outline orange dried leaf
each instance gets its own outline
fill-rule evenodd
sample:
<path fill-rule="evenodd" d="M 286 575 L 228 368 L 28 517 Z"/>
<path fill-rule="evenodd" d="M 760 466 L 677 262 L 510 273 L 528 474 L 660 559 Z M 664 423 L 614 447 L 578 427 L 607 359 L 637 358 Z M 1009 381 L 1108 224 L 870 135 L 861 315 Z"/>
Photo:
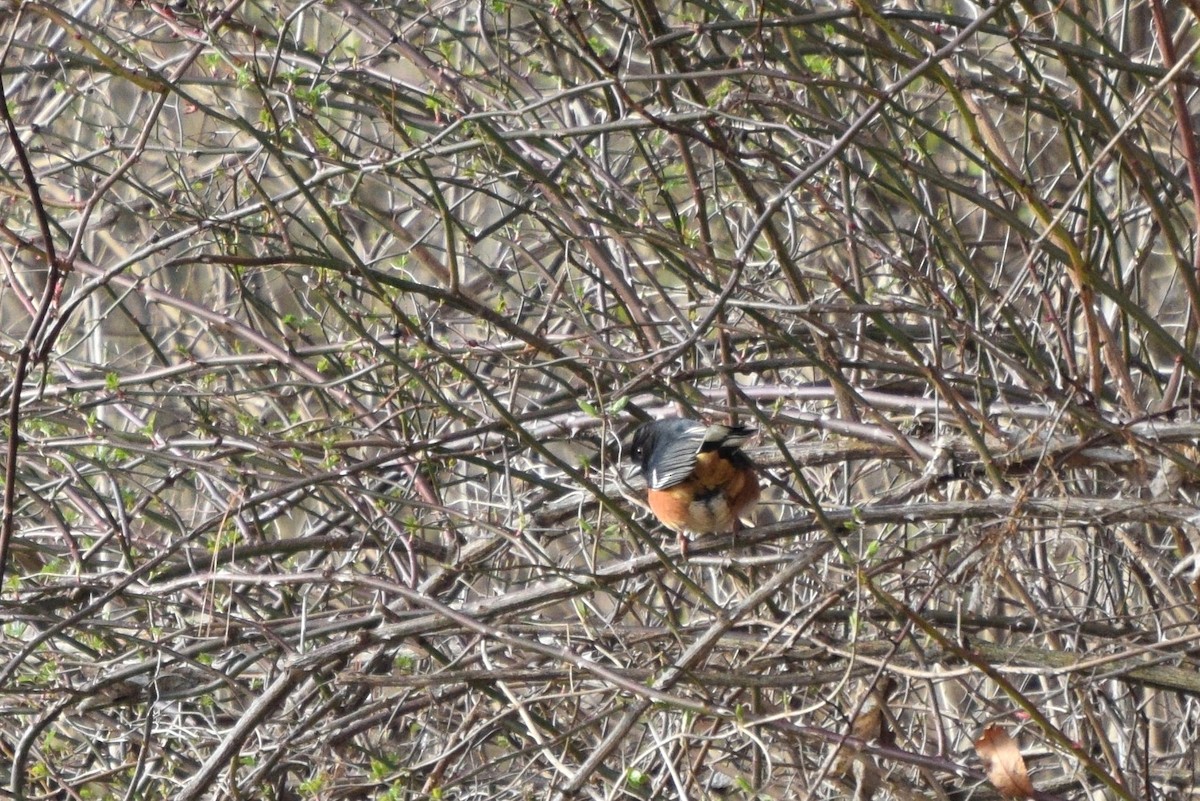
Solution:
<path fill-rule="evenodd" d="M 1023 758 L 1016 743 L 1004 730 L 997 726 L 989 726 L 974 743 L 975 750 L 987 770 L 989 780 L 1003 796 L 1011 798 L 1026 798 L 1032 796 L 1035 792 L 1029 778 Z"/>

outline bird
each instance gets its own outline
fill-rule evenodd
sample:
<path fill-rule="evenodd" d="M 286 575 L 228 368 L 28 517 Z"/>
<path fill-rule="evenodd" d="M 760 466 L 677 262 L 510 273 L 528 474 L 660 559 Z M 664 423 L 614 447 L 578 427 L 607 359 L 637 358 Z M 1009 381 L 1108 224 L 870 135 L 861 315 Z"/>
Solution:
<path fill-rule="evenodd" d="M 740 520 L 751 513 L 760 496 L 760 486 L 753 462 L 739 447 L 757 432 L 747 426 L 712 424 L 681 418 L 669 418 L 644 423 L 635 429 L 630 439 L 631 459 L 640 466 L 648 486 L 647 501 L 656 518 L 678 535 L 681 551 L 686 554 L 687 533 L 702 534 L 737 530 Z"/>

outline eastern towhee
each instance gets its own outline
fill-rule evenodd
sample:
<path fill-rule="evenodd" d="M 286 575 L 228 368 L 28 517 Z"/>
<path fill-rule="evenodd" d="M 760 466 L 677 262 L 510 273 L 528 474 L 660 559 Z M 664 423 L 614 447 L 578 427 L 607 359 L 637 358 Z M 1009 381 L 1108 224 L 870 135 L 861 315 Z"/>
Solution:
<path fill-rule="evenodd" d="M 751 459 L 739 447 L 755 434 L 755 430 L 744 426 L 708 425 L 696 421 L 676 418 L 652 421 L 637 427 L 631 438 L 631 456 L 640 466 L 648 486 L 647 500 L 652 511 L 661 522 L 679 534 L 681 548 L 686 548 L 685 532 L 700 534 L 736 530 L 739 520 L 752 511 L 760 496 L 759 482 Z"/>

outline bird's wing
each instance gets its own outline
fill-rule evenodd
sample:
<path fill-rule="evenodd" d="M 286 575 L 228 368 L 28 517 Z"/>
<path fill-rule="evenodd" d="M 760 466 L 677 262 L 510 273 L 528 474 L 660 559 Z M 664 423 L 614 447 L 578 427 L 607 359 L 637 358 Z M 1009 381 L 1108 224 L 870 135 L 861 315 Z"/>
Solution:
<path fill-rule="evenodd" d="M 753 437 L 756 433 L 756 429 L 741 425 L 731 426 L 716 424 L 707 427 L 699 450 L 735 449 Z"/>
<path fill-rule="evenodd" d="M 708 428 L 702 424 L 696 424 L 681 431 L 669 442 L 662 444 L 647 479 L 648 486 L 653 489 L 664 489 L 685 481 L 695 468 L 698 454 L 705 442 Z"/>

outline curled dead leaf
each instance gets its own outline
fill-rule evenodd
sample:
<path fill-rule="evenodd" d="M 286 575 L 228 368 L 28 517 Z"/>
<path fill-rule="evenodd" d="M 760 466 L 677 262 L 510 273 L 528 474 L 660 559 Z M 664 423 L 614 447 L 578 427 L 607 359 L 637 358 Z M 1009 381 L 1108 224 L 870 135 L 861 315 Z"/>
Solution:
<path fill-rule="evenodd" d="M 1035 792 L 1027 772 L 1026 766 L 1015 741 L 1000 727 L 994 725 L 986 728 L 979 738 L 974 741 L 974 747 L 987 772 L 989 780 L 1001 795 L 1010 798 L 1027 798 L 1032 796 Z"/>

